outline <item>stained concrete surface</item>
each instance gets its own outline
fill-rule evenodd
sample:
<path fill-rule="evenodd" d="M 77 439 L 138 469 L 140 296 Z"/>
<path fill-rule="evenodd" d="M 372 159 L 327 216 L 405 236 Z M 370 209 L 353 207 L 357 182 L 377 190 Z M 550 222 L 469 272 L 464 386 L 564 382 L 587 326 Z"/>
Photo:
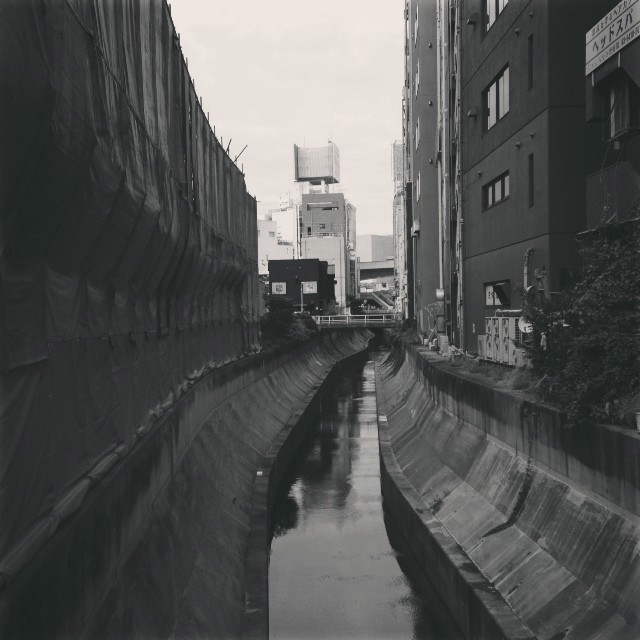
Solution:
<path fill-rule="evenodd" d="M 637 516 L 624 508 L 638 504 L 636 486 L 629 482 L 630 463 L 598 468 L 597 464 L 585 469 L 589 434 L 565 436 L 558 415 L 546 416 L 544 408 L 468 381 L 425 359 L 418 351 L 392 354 L 385 362 L 379 361 L 380 393 L 389 427 L 390 447 L 402 478 L 435 520 L 431 525 L 449 535 L 491 586 L 536 637 L 587 640 L 591 638 L 640 638 L 639 604 L 640 600 L 640 532 Z M 630 437 L 627 452 L 609 448 L 590 458 L 629 460 L 638 444 Z M 625 485 L 625 492 L 605 492 L 619 501 L 609 503 L 595 493 L 599 489 Z M 601 439 L 595 437 L 590 446 L 597 447 Z M 614 431 L 610 438 L 624 438 Z M 568 470 L 564 477 L 555 470 Z"/>
<path fill-rule="evenodd" d="M 89 493 L 81 509 L 65 523 L 0 598 L 0 638 L 78 638 L 123 639 L 154 638 L 240 638 L 245 605 L 247 543 L 256 469 L 280 430 L 305 403 L 310 389 L 318 385 L 338 361 L 367 347 L 370 333 L 325 334 L 312 344 L 277 354 L 258 354 L 212 372 L 193 385 L 121 462 Z"/>

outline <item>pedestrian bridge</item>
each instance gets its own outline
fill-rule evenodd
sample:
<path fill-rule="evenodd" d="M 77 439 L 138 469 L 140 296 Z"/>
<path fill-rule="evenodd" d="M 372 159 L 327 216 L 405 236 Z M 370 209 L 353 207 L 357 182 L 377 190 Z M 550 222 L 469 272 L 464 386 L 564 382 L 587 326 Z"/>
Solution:
<path fill-rule="evenodd" d="M 400 322 L 398 314 L 392 313 L 385 313 L 381 314 L 345 315 L 319 316 L 312 316 L 319 328 L 330 327 L 334 328 L 337 327 L 392 327 L 397 326 Z"/>

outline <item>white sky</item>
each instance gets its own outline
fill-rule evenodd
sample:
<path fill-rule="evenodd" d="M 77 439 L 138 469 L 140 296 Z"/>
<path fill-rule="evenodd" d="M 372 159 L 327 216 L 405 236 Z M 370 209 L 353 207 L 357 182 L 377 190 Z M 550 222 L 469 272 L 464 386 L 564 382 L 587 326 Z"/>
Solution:
<path fill-rule="evenodd" d="M 218 138 L 231 143 L 230 154 L 232 159 L 248 144 L 238 163 L 244 165 L 248 190 L 259 200 L 259 211 L 276 205 L 281 195 L 286 196 L 293 184 L 293 144 L 310 147 L 325 145 L 330 137 L 340 148 L 341 189 L 357 209 L 357 234 L 391 234 L 393 189 L 391 167 L 391 144 L 401 137 L 401 99 L 403 79 L 403 0 L 238 0 L 172 0 L 172 15 L 196 88 Z"/>

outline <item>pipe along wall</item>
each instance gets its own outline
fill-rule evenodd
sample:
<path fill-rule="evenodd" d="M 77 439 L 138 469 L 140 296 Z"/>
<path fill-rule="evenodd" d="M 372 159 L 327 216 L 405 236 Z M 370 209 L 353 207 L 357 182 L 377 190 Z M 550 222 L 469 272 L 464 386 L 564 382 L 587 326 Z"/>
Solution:
<path fill-rule="evenodd" d="M 411 546 L 468 638 L 630 639 L 640 637 L 640 476 L 640 439 L 636 433 L 597 424 L 580 430 L 563 428 L 562 416 L 551 408 L 528 401 L 522 393 L 501 391 L 464 376 L 420 346 L 399 348 L 376 361 L 383 491 L 387 507 L 404 531 Z"/>
<path fill-rule="evenodd" d="M 336 364 L 368 348 L 370 332 L 323 332 L 312 344 L 288 352 L 256 354 L 209 373 L 191 387 L 138 444 L 89 491 L 80 509 L 64 523 L 0 596 L 0 638 L 149 638 L 240 637 L 245 624 L 247 636 L 266 625 L 267 611 L 256 622 L 254 581 L 256 563 L 267 566 L 265 527 L 250 541 L 254 512 L 264 508 L 264 502 L 253 503 L 258 469 L 270 468 L 268 457 L 278 450 Z"/>

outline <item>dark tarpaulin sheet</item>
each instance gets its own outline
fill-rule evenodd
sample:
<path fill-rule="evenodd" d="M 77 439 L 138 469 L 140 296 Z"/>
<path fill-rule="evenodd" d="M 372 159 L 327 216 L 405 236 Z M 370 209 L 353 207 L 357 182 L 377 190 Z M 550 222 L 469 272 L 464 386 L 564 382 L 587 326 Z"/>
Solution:
<path fill-rule="evenodd" d="M 79 505 L 90 486 L 146 433 L 155 418 L 185 391 L 185 382 L 218 365 L 258 349 L 256 201 L 247 194 L 244 178 L 214 136 L 202 110 L 179 45 L 165 0 L 4 0 L 0 5 L 0 486 L 0 586 L 8 584 L 38 548 Z"/>

